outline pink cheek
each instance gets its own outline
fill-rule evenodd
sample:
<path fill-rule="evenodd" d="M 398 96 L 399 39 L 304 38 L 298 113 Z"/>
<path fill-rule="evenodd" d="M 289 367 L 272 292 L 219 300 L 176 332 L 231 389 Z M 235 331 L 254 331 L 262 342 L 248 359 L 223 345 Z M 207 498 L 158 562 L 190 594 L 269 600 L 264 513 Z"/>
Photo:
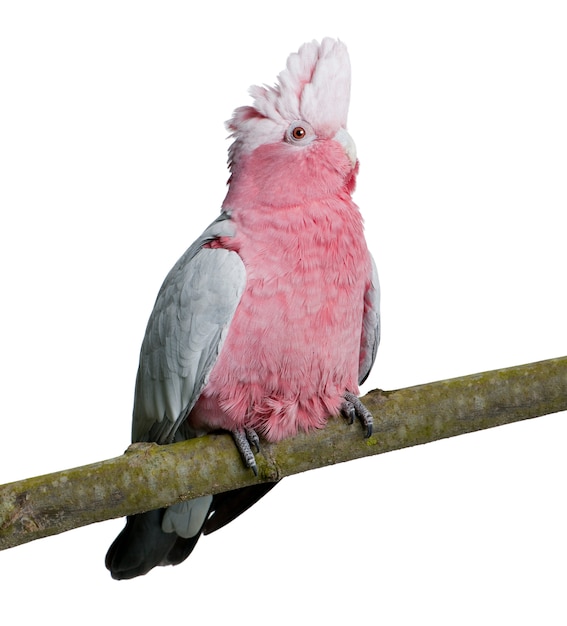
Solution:
<path fill-rule="evenodd" d="M 260 203 L 272 206 L 284 206 L 295 205 L 332 195 L 344 189 L 350 190 L 354 186 L 353 171 L 347 156 L 341 146 L 335 141 L 320 140 L 303 148 L 294 147 L 284 144 L 273 144 L 261 146 L 249 158 L 244 168 L 246 174 L 240 183 L 245 183 L 247 196 L 253 197 Z"/>
<path fill-rule="evenodd" d="M 305 150 L 291 149 L 289 145 L 273 144 L 259 147 L 252 153 L 243 157 L 234 171 L 224 206 L 231 208 L 256 206 L 281 207 L 298 206 L 322 194 L 322 189 L 328 187 L 326 169 L 320 166 L 318 158 Z"/>

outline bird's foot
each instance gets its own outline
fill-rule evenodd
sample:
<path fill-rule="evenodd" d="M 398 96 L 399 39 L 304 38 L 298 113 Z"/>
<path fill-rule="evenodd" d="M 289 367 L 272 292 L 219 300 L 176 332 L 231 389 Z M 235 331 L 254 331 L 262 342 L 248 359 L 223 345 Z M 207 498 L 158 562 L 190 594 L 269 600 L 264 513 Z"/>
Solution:
<path fill-rule="evenodd" d="M 373 416 L 356 395 L 349 392 L 347 392 L 343 395 L 344 401 L 341 407 L 341 413 L 347 420 L 350 425 L 354 422 L 355 418 L 359 420 L 365 429 L 365 439 L 371 436 L 373 432 Z"/>
<path fill-rule="evenodd" d="M 230 431 L 236 446 L 241 455 L 246 467 L 251 469 L 257 477 L 258 472 L 252 447 L 256 448 L 256 452 L 260 451 L 259 442 L 259 438 L 257 434 L 253 429 L 247 428 L 239 430 Z"/>

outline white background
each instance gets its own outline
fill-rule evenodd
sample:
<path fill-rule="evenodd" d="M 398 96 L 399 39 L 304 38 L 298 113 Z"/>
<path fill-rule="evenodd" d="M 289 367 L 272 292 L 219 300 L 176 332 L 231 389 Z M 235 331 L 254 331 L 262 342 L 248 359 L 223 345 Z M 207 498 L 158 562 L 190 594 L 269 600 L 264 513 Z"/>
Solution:
<path fill-rule="evenodd" d="M 3 2 L 0 6 L 0 134 L 1 434 L 0 483 L 118 456 L 127 447 L 138 350 L 157 290 L 171 265 L 218 212 L 226 190 L 226 120 L 237 105 L 249 104 L 248 85 L 274 82 L 288 55 L 306 40 L 336 35 L 348 45 L 354 73 L 349 126 L 362 164 L 355 198 L 366 219 L 368 241 L 379 266 L 383 291 L 383 340 L 373 374 L 365 388 L 393 389 L 567 354 L 565 271 L 565 231 L 567 144 L 567 13 L 563 1 L 346 1 L 342 2 L 98 2 Z M 203 539 L 189 561 L 176 568 L 161 568 L 136 581 L 113 582 L 102 564 L 106 549 L 124 523 L 120 520 L 105 522 L 0 553 L 2 602 L 25 622 L 153 624 L 171 619 L 180 624 L 566 624 L 566 416 L 559 414 L 288 478 L 248 514 L 218 533 Z"/>

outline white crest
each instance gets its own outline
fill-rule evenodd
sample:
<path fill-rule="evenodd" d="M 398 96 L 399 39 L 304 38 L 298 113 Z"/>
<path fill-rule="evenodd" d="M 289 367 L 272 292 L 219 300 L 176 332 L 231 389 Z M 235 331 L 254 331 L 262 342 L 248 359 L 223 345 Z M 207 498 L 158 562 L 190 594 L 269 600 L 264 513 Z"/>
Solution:
<path fill-rule="evenodd" d="M 229 151 L 229 162 L 233 163 L 241 152 L 250 152 L 262 144 L 280 142 L 290 122 L 301 120 L 307 121 L 319 136 L 331 137 L 341 128 L 346 128 L 348 109 L 350 97 L 350 62 L 346 47 L 342 42 L 326 37 L 320 44 L 316 40 L 305 44 L 288 58 L 286 68 L 278 75 L 278 82 L 274 87 L 264 86 L 254 86 L 249 89 L 254 100 L 253 105 L 237 108 L 227 126 L 235 140 Z"/>

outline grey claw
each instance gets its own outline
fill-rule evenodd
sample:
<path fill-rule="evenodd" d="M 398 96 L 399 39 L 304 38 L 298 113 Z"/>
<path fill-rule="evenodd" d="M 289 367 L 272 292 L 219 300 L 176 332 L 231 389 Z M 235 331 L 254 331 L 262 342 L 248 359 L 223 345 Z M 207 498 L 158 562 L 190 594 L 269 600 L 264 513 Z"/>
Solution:
<path fill-rule="evenodd" d="M 252 469 L 256 477 L 258 474 L 258 470 L 254 455 L 250 444 L 254 445 L 259 452 L 259 437 L 253 429 L 243 429 L 245 430 L 230 431 L 236 446 L 240 453 L 246 467 Z"/>
<path fill-rule="evenodd" d="M 254 430 L 249 428 L 245 428 L 245 435 L 250 445 L 256 449 L 256 453 L 260 451 L 260 440 L 258 434 Z"/>
<path fill-rule="evenodd" d="M 354 423 L 355 416 L 365 428 L 365 438 L 369 438 L 373 432 L 373 418 L 371 413 L 364 405 L 357 396 L 347 391 L 344 395 L 344 401 L 340 411 L 350 424 Z"/>
<path fill-rule="evenodd" d="M 347 422 L 350 426 L 351 425 L 353 424 L 356 417 L 356 413 L 355 409 L 353 405 L 349 403 L 345 403 L 347 408 L 346 413 L 347 411 Z"/>

